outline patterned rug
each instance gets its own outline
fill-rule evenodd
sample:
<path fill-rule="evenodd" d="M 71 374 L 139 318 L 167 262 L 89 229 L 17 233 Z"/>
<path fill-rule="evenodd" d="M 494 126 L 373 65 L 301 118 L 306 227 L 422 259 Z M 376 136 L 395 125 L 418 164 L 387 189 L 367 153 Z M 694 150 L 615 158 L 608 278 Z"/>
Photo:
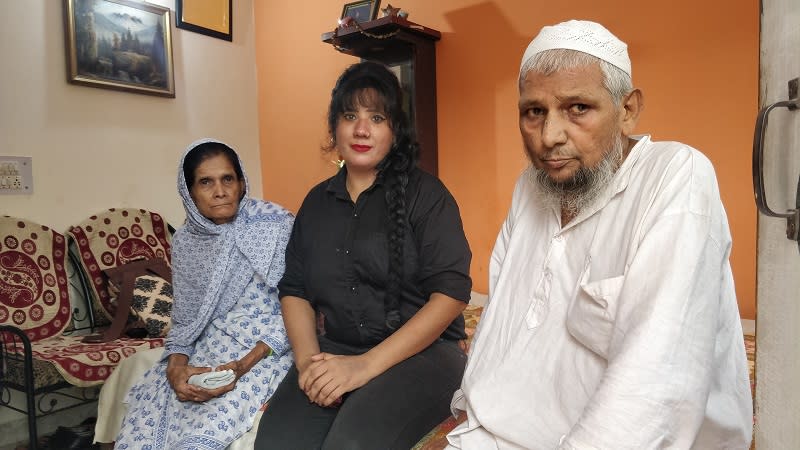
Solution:
<path fill-rule="evenodd" d="M 412 450 L 443 450 L 447 445 L 446 435 L 459 424 L 466 419 L 466 415 L 462 414 L 457 418 L 449 417 L 430 432 L 413 447 Z M 754 335 L 744 335 L 744 340 L 749 366 L 751 385 L 751 391 L 753 395 L 753 400 L 755 397 L 755 383 L 754 368 L 756 344 Z M 483 309 L 482 307 L 472 306 L 468 306 L 464 313 L 466 324 L 466 329 L 469 341 L 473 337 L 477 324 Z M 752 444 L 751 449 L 755 449 L 755 443 Z"/>
<path fill-rule="evenodd" d="M 755 390 L 756 386 L 755 377 L 755 361 L 756 343 L 756 339 L 755 335 L 751 335 L 745 334 L 744 337 L 745 347 L 747 355 L 749 367 L 749 371 L 751 386 L 751 391 L 753 395 L 753 399 L 755 399 Z"/>
<path fill-rule="evenodd" d="M 753 425 L 755 426 L 756 422 L 755 407 L 755 398 L 756 388 L 755 367 L 756 341 L 756 335 L 745 334 L 744 337 L 745 347 L 747 355 L 749 367 L 749 375 L 754 408 Z M 750 449 L 753 450 L 756 448 L 755 439 L 754 435 Z"/>

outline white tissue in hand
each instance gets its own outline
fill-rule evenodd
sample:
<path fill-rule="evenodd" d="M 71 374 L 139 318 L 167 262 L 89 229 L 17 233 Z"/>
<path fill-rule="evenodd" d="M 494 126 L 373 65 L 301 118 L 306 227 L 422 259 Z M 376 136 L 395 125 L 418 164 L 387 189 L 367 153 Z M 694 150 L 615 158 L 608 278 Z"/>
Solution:
<path fill-rule="evenodd" d="M 214 371 L 193 375 L 188 379 L 188 383 L 207 389 L 215 389 L 229 384 L 235 380 L 235 374 L 233 370 L 229 369 L 228 370 L 218 371 Z"/>

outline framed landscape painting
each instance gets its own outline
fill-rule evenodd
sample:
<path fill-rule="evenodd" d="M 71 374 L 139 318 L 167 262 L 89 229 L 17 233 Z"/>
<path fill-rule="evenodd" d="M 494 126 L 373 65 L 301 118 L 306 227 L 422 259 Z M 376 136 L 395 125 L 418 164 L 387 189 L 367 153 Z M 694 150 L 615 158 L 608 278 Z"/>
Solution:
<path fill-rule="evenodd" d="M 159 6 L 128 0 L 64 0 L 65 30 L 68 81 L 75 84 L 168 97 L 175 97 L 170 26 L 170 10 Z"/>

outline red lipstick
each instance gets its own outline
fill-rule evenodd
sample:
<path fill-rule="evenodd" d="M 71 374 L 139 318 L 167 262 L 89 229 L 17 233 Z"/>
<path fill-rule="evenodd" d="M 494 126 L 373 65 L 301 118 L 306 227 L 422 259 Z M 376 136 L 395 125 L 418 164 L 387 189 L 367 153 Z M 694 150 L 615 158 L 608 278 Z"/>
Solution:
<path fill-rule="evenodd" d="M 361 153 L 369 151 L 372 147 L 368 145 L 351 144 L 351 148 L 355 151 Z"/>

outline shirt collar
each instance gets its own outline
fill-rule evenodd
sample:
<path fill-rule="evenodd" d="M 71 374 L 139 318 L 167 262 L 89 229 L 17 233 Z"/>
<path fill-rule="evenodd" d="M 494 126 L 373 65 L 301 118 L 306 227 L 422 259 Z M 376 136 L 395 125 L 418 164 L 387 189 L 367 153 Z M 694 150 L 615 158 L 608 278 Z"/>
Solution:
<path fill-rule="evenodd" d="M 624 190 L 629 183 L 632 170 L 641 154 L 643 149 L 647 146 L 650 141 L 650 135 L 634 135 L 629 137 L 637 141 L 625 159 L 615 175 L 612 184 L 612 188 L 608 190 L 612 196 Z"/>
<path fill-rule="evenodd" d="M 326 191 L 333 194 L 336 198 L 350 201 L 350 195 L 346 188 L 347 169 L 344 165 L 329 181 Z M 368 192 L 383 184 L 380 176 L 378 176 L 372 186 L 371 186 L 364 192 Z"/>
<path fill-rule="evenodd" d="M 641 154 L 643 150 L 648 144 L 650 140 L 650 135 L 632 135 L 630 138 L 637 141 L 615 174 L 611 182 L 595 200 L 592 204 L 578 214 L 564 229 L 570 228 L 580 223 L 605 207 L 612 198 L 626 189 L 630 181 L 632 170 Z M 560 218 L 560 213 L 556 215 Z"/>

